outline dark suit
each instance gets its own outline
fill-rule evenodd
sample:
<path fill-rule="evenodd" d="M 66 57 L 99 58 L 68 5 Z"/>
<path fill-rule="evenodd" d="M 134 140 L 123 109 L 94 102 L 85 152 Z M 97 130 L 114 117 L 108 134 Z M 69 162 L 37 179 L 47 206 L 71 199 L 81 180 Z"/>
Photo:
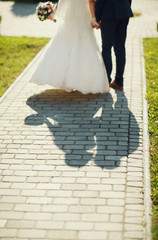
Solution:
<path fill-rule="evenodd" d="M 114 47 L 114 49 L 116 57 L 116 72 L 115 81 L 118 85 L 123 86 L 123 77 L 126 59 L 125 48 L 125 44 L 127 33 L 127 28 L 129 20 L 129 18 L 133 16 L 133 14 L 131 8 L 131 0 L 96 0 L 96 8 L 95 6 L 96 18 L 97 22 L 101 22 L 102 47 L 102 53 L 107 72 L 109 80 L 111 83 L 112 61 L 111 52 L 111 48 Z"/>

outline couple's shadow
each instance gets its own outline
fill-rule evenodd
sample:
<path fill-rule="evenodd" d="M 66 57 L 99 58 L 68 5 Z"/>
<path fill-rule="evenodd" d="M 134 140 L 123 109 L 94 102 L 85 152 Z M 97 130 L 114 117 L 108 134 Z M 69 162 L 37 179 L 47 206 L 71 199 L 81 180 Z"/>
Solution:
<path fill-rule="evenodd" d="M 47 90 L 37 95 L 31 96 L 27 101 L 27 105 L 37 113 L 26 117 L 25 122 L 26 125 L 35 126 L 46 124 L 52 136 L 52 146 L 54 142 L 63 152 L 65 155 L 65 161 L 67 165 L 74 167 L 81 167 L 89 164 L 93 164 L 103 168 L 112 169 L 120 166 L 121 160 L 126 158 L 127 156 L 138 148 L 139 144 L 139 126 L 134 116 L 131 111 L 129 111 L 127 99 L 123 92 L 116 92 L 115 98 L 110 94 L 83 95 L 78 92 L 68 93 L 61 90 Z M 134 130 L 134 145 L 129 149 L 129 138 L 133 133 Z"/>

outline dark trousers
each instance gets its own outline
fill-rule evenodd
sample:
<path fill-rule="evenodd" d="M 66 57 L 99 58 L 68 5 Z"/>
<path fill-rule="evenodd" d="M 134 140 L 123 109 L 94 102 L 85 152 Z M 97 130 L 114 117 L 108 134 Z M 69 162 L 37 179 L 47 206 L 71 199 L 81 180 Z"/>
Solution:
<path fill-rule="evenodd" d="M 110 82 L 112 81 L 111 77 L 112 67 L 112 59 L 111 50 L 113 46 L 116 58 L 116 70 L 115 81 L 118 85 L 122 86 L 123 84 L 123 77 L 125 66 L 126 60 L 126 56 L 125 45 L 127 33 L 127 27 L 129 20 L 129 18 L 125 19 L 120 19 L 102 20 L 101 25 L 102 45 L 102 54 L 105 65 L 106 68 L 109 81 Z"/>

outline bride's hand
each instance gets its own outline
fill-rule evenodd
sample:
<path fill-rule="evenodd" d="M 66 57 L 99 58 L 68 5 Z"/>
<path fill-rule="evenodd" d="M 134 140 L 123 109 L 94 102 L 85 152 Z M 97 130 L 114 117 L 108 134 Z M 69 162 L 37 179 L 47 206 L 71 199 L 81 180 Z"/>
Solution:
<path fill-rule="evenodd" d="M 91 19 L 91 24 L 92 28 L 100 29 L 98 28 L 100 28 L 100 24 L 96 22 L 96 18 L 95 17 Z"/>
<path fill-rule="evenodd" d="M 49 18 L 47 19 L 54 20 L 54 18 L 52 14 L 51 14 L 47 17 Z"/>

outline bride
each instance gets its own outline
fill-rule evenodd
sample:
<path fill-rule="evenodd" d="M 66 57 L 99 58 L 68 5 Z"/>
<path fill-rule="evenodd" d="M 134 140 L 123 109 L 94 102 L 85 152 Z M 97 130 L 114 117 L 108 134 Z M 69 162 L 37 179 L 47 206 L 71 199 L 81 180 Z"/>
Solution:
<path fill-rule="evenodd" d="M 77 90 L 84 94 L 91 93 L 104 93 L 109 92 L 109 85 L 105 67 L 94 35 L 92 27 L 98 27 L 98 26 L 95 20 L 94 1 L 88 0 L 59 0 L 55 17 L 59 23 L 58 31 L 54 39 L 52 39 L 48 45 L 46 51 L 42 55 L 38 64 L 29 81 L 38 84 L 47 84 L 57 88 L 63 89 L 70 91 L 73 89 Z"/>

